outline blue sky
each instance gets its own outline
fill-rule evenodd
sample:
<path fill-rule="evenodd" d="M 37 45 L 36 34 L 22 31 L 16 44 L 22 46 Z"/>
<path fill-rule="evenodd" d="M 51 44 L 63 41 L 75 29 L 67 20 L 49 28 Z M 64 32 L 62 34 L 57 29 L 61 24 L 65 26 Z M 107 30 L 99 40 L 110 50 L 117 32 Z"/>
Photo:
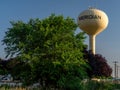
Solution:
<path fill-rule="evenodd" d="M 68 17 L 74 18 L 77 23 L 77 18 L 81 11 L 88 9 L 89 6 L 95 7 L 104 11 L 105 11 L 109 18 L 109 24 L 106 30 L 99 34 L 96 38 L 96 52 L 97 54 L 101 54 L 107 59 L 111 66 L 112 68 L 113 66 L 113 61 L 117 61 L 120 63 L 120 41 L 120 27 L 119 29 L 120 23 L 120 0 L 0 0 L 0 41 L 1 41 L 3 38 L 5 34 L 5 32 L 10 26 L 10 21 L 16 21 L 21 20 L 25 22 L 26 22 L 31 18 L 38 18 L 42 19 L 47 17 L 54 13 L 57 15 L 62 15 L 65 17 L 70 16 Z M 4 58 L 5 54 L 4 51 L 4 47 L 1 42 L 0 43 L 0 57 L 3 58 Z M 88 44 L 89 44 L 89 39 L 87 36 L 85 43 Z M 81 31 L 79 28 L 76 30 Z"/>

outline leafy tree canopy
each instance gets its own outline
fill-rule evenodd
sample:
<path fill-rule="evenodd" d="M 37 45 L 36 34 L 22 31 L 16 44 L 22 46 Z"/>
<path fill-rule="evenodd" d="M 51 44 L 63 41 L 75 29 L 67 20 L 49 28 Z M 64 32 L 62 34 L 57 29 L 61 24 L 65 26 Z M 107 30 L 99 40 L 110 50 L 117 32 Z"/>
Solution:
<path fill-rule="evenodd" d="M 30 71 L 28 71 L 24 72 L 23 78 L 25 78 L 24 82 L 25 81 L 31 81 L 32 83 L 36 82 L 40 82 L 42 84 L 40 85 L 45 85 L 46 87 L 52 85 L 62 88 L 71 88 L 76 87 L 76 88 L 80 86 L 80 80 L 87 76 L 86 69 L 88 66 L 85 61 L 83 57 L 83 49 L 87 46 L 83 43 L 85 38 L 84 33 L 80 33 L 76 35 L 74 33 L 77 27 L 77 25 L 74 21 L 74 20 L 69 17 L 65 18 L 62 16 L 55 16 L 53 13 L 52 15 L 46 18 L 41 20 L 37 18 L 38 19 L 30 19 L 26 24 L 22 21 L 13 22 L 10 22 L 12 26 L 11 28 L 8 28 L 8 30 L 5 34 L 5 36 L 3 40 L 3 44 L 7 45 L 6 46 L 5 50 L 7 54 L 7 57 L 13 57 L 14 55 L 19 58 L 23 60 L 31 66 L 31 67 Z M 69 82 L 69 84 L 66 83 Z M 76 83 L 78 84 L 73 84 Z"/>

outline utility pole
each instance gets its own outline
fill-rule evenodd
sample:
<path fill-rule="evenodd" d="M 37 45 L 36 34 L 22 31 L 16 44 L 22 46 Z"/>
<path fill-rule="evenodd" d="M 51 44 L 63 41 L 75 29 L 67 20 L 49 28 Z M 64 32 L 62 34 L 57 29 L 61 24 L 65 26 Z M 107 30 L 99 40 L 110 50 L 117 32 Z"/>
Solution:
<path fill-rule="evenodd" d="M 118 64 L 117 66 L 117 76 L 118 74 L 117 78 L 119 78 L 119 68 L 120 66 Z"/>
<path fill-rule="evenodd" d="M 118 78 L 118 65 L 116 65 L 116 78 Z"/>
<path fill-rule="evenodd" d="M 117 63 L 119 62 L 115 61 L 113 62 L 114 64 L 114 72 L 115 80 L 117 78 L 118 74 L 118 70 Z"/>

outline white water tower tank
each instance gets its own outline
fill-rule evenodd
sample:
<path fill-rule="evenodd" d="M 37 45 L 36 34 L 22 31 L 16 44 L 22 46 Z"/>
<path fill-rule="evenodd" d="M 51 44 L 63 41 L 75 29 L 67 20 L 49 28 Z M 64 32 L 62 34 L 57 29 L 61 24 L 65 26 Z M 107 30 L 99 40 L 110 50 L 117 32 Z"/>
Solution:
<path fill-rule="evenodd" d="M 109 22 L 108 17 L 105 12 L 104 12 L 101 10 L 94 8 L 89 8 L 89 9 L 82 12 L 80 14 L 78 17 L 78 24 L 79 28 L 88 34 L 90 39 L 90 42 L 89 47 L 90 45 L 89 49 L 92 50 L 92 53 L 95 54 L 95 39 L 96 35 L 97 35 L 104 30 L 105 30 L 108 25 L 108 20 Z"/>

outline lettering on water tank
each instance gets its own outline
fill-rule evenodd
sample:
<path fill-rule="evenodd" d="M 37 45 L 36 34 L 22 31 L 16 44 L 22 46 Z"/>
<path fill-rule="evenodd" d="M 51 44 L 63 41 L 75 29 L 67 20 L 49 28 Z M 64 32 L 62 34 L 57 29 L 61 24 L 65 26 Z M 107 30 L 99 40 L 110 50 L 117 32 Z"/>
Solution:
<path fill-rule="evenodd" d="M 79 16 L 79 20 L 92 19 L 101 19 L 101 16 L 97 15 L 85 15 L 80 17 Z"/>

